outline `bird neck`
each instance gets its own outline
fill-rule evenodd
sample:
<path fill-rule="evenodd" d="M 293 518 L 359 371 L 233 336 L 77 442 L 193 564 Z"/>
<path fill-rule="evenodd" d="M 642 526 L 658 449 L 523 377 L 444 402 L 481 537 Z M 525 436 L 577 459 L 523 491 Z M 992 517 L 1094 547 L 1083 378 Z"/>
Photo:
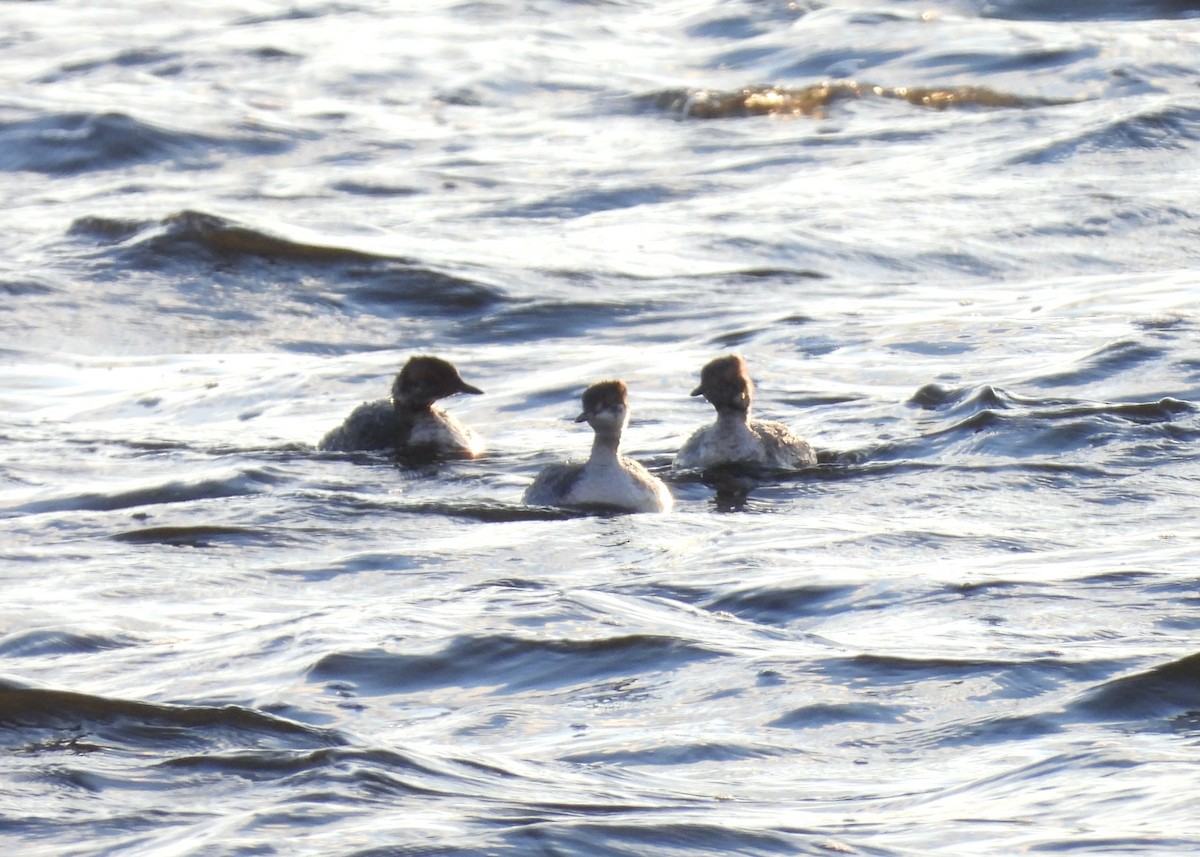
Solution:
<path fill-rule="evenodd" d="M 595 432 L 589 462 L 593 464 L 602 465 L 619 463 L 619 453 L 621 437 L 621 428 L 595 427 Z"/>
<path fill-rule="evenodd" d="M 393 406 L 398 415 L 411 418 L 424 413 L 436 413 L 436 409 L 432 401 L 413 401 L 400 398 L 393 398 Z"/>
<path fill-rule="evenodd" d="M 749 407 L 744 409 L 738 408 L 717 408 L 717 425 L 724 430 L 737 430 L 743 428 L 748 425 L 750 417 Z"/>

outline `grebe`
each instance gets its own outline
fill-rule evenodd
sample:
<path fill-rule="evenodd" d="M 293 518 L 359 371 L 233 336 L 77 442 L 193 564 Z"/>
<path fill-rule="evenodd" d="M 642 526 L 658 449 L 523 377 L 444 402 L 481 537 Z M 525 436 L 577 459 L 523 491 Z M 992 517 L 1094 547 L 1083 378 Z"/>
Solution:
<path fill-rule="evenodd" d="M 628 423 L 627 387 L 622 380 L 610 380 L 591 385 L 582 395 L 582 411 L 575 421 L 589 423 L 595 434 L 589 459 L 585 463 L 569 462 L 550 465 L 540 473 L 524 494 L 524 502 L 529 505 L 594 508 L 631 512 L 667 512 L 673 507 L 673 499 L 665 484 L 641 465 L 619 454 L 621 434 Z"/>
<path fill-rule="evenodd" d="M 465 382 L 451 363 L 433 356 L 414 356 L 407 361 L 394 380 L 390 398 L 363 403 L 350 414 L 342 425 L 325 435 L 317 447 L 326 451 L 355 451 L 393 449 L 400 454 L 452 458 L 473 458 L 482 454 L 483 446 L 475 434 L 433 404 L 438 400 L 459 393 L 482 394 L 482 390 Z"/>
<path fill-rule="evenodd" d="M 726 355 L 712 360 L 702 368 L 700 385 L 692 391 L 691 396 L 703 396 L 716 408 L 717 416 L 715 423 L 697 430 L 685 443 L 673 462 L 676 469 L 703 470 L 724 465 L 746 465 L 772 469 L 800 469 L 818 463 L 812 446 L 781 423 L 749 418 L 754 389 L 744 359 L 738 355 Z"/>

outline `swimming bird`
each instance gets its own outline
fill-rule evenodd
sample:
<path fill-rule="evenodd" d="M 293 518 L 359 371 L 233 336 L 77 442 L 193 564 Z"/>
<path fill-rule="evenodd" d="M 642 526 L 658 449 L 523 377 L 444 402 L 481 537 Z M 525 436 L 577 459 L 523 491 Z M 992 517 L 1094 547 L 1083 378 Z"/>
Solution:
<path fill-rule="evenodd" d="M 588 423 L 595 432 L 590 458 L 585 463 L 569 462 L 548 465 L 524 493 L 524 503 L 529 505 L 589 508 L 628 512 L 666 512 L 673 508 L 673 498 L 665 484 L 641 465 L 620 455 L 620 440 L 629 418 L 626 384 L 619 380 L 607 380 L 590 385 L 582 395 L 582 410 L 575 421 Z"/>
<path fill-rule="evenodd" d="M 434 405 L 437 400 L 460 393 L 482 394 L 482 390 L 465 382 L 452 364 L 437 357 L 421 355 L 410 357 L 393 381 L 390 398 L 363 403 L 350 414 L 342 425 L 326 434 L 317 447 L 322 450 L 342 452 L 393 449 L 400 455 L 436 458 L 473 458 L 482 454 L 482 444 L 473 432 Z"/>
<path fill-rule="evenodd" d="M 772 469 L 798 469 L 816 464 L 816 456 L 811 445 L 782 423 L 750 418 L 753 387 L 744 358 L 735 354 L 714 358 L 702 368 L 700 385 L 692 391 L 691 396 L 704 396 L 714 407 L 717 413 L 716 422 L 695 431 L 678 452 L 673 465 L 676 469 L 702 470 L 725 465 L 743 465 Z"/>

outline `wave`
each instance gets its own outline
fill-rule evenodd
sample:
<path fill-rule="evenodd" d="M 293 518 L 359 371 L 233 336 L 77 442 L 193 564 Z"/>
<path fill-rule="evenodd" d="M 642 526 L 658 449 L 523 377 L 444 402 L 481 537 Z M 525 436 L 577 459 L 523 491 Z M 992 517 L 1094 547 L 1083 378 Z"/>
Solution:
<path fill-rule="evenodd" d="M 1200 654 L 1194 654 L 1111 680 L 1094 689 L 1073 705 L 1072 710 L 1090 717 L 1110 721 L 1140 721 L 1171 715 L 1200 713 Z"/>
<path fill-rule="evenodd" d="M 924 657 L 909 657 L 868 653 L 853 656 L 832 659 L 825 663 L 824 670 L 842 677 L 869 678 L 875 683 L 895 682 L 907 683 L 918 677 L 933 679 L 955 678 L 966 675 L 989 674 L 1029 666 L 1029 662 L 1005 659 L 982 658 Z"/>
<path fill-rule="evenodd" d="M 853 81 L 839 81 L 816 84 L 805 87 L 758 86 L 729 91 L 702 89 L 671 89 L 635 96 L 634 105 L 640 109 L 652 109 L 687 119 L 708 119 L 787 115 L 821 117 L 832 106 L 841 101 L 874 98 L 904 101 L 916 106 L 939 110 L 955 108 L 1029 108 L 1074 103 L 1079 99 L 1060 99 L 1015 95 L 983 86 L 915 87 L 888 87 Z"/>
<path fill-rule="evenodd" d="M 656 184 L 640 184 L 623 187 L 582 187 L 567 193 L 561 193 L 539 201 L 505 207 L 491 212 L 492 216 L 504 217 L 547 218 L 556 220 L 577 218 L 601 212 L 625 209 L 658 204 L 676 199 L 679 195 L 678 189 Z"/>
<path fill-rule="evenodd" d="M 1102 151 L 1185 149 L 1200 140 L 1200 109 L 1188 106 L 1175 105 L 1150 107 L 1114 118 L 1106 117 L 1090 124 L 1086 123 L 1072 135 L 1028 148 L 1009 160 L 1010 165 L 1045 164 L 1066 160 L 1082 153 Z"/>
<path fill-rule="evenodd" d="M 107 697 L 65 690 L 30 686 L 0 677 L 0 730 L 29 730 L 34 729 L 65 730 L 77 733 L 98 731 L 104 726 L 107 737 L 119 736 L 128 743 L 158 742 L 196 744 L 208 743 L 206 739 L 222 740 L 218 736 L 240 736 L 243 742 L 282 741 L 293 747 L 297 742 L 306 746 L 328 747 L 344 745 L 347 741 L 335 732 L 237 705 L 208 706 L 155 703 Z"/>
<path fill-rule="evenodd" d="M 1148 346 L 1134 341 L 1124 340 L 1106 344 L 1078 360 L 1076 366 L 1071 369 L 1037 376 L 1031 382 L 1038 386 L 1077 386 L 1107 379 L 1120 373 L 1136 371 L 1147 364 L 1163 359 L 1168 355 L 1165 349 Z"/>
<path fill-rule="evenodd" d="M 0 170 L 58 175 L 112 169 L 133 164 L 170 160 L 196 161 L 218 148 L 258 154 L 285 150 L 291 144 L 285 138 L 259 133 L 250 133 L 239 139 L 221 138 L 159 126 L 119 112 L 65 112 L 36 116 L 0 124 Z"/>
<path fill-rule="evenodd" d="M 61 65 L 57 70 L 43 75 L 37 79 L 39 83 L 54 83 L 74 76 L 87 74 L 106 67 L 129 68 L 164 66 L 178 62 L 183 58 L 183 54 L 154 47 L 138 47 L 115 52 L 108 56 L 96 59 L 70 60 Z"/>
<path fill-rule="evenodd" d="M 1166 19 L 1190 17 L 1200 13 L 1200 3 L 1195 0 L 1064 0 L 1049 3 L 1044 0 L 984 0 L 979 11 L 982 17 L 1010 20 L 1049 21 L 1073 21 Z"/>
<path fill-rule="evenodd" d="M 992 701 L 1008 699 L 1012 704 L 1003 714 L 976 719 L 951 721 L 904 736 L 909 745 L 919 733 L 921 743 L 946 747 L 1021 740 L 1062 731 L 1079 722 L 1131 725 L 1147 728 L 1169 727 L 1195 733 L 1200 719 L 1200 654 L 1193 654 L 1098 682 L 1097 678 L 1124 665 L 1112 661 L 1070 662 L 1053 655 L 1020 660 L 913 658 L 878 655 L 864 655 L 829 660 L 821 670 L 843 682 L 869 681 L 872 686 L 942 680 L 959 681 L 988 676 L 999 690 L 990 695 Z M 841 704 L 817 703 L 791 711 L 768 725 L 789 728 L 818 728 L 843 722 L 902 723 L 907 710 L 887 705 L 857 702 Z M 1080 692 L 1072 690 L 1082 684 L 1088 688 Z M 1063 693 L 1070 693 L 1071 698 L 1063 702 Z"/>
<path fill-rule="evenodd" d="M 749 746 L 743 744 L 709 741 L 693 741 L 689 742 L 655 744 L 647 747 L 597 750 L 568 754 L 558 761 L 580 764 L 638 765 L 673 765 L 746 760 L 779 755 L 785 751 L 775 747 L 768 748 Z"/>
<path fill-rule="evenodd" d="M 1099 402 L 1062 398 L 1024 397 L 990 385 L 956 388 L 932 384 L 919 388 L 908 401 L 908 405 L 935 412 L 939 424 L 912 441 L 894 443 L 886 450 L 879 450 L 871 457 L 909 455 L 926 457 L 947 444 L 961 441 L 992 447 L 992 451 L 1022 457 L 1059 454 L 1119 442 L 1144 441 L 1147 437 L 1177 445 L 1200 436 L 1200 427 L 1193 425 L 1198 406 L 1170 396 L 1143 402 Z M 1112 367 L 1096 365 L 1082 368 L 1072 382 L 1106 375 Z M 1152 457 L 1143 457 L 1139 463 L 1152 463 Z M 1138 446 L 1139 457 L 1149 452 Z"/>
<path fill-rule="evenodd" d="M 1023 397 L 991 385 L 972 387 L 952 388 L 930 383 L 918 389 L 906 403 L 925 409 L 943 411 L 947 416 L 972 418 L 981 415 L 1024 410 L 1028 416 L 1037 419 L 1060 419 L 1084 416 L 1112 416 L 1135 424 L 1148 424 L 1172 421 L 1182 415 L 1194 413 L 1197 409 L 1194 404 L 1168 396 L 1153 401 L 1116 403 L 1054 398 Z M 1046 383 L 1085 383 L 1110 374 L 1113 368 L 1102 361 L 1071 373 L 1039 379 Z M 1122 362 L 1121 370 L 1129 367 Z"/>
<path fill-rule="evenodd" d="M 567 301 L 550 300 L 527 302 L 507 306 L 476 320 L 465 321 L 456 332 L 455 337 L 474 342 L 523 341 L 576 337 L 624 323 L 644 322 L 647 316 L 665 309 L 665 303 L 646 300 L 636 303 L 621 300 Z"/>
<path fill-rule="evenodd" d="M 417 195 L 423 192 L 420 188 L 404 184 L 388 183 L 380 180 L 358 179 L 345 179 L 334 182 L 330 185 L 330 189 L 353 196 L 378 197 L 401 197 Z"/>
<path fill-rule="evenodd" d="M 698 5 L 691 21 L 684 28 L 684 32 L 692 39 L 717 39 L 735 42 L 759 37 L 789 26 L 799 18 L 824 5 L 823 0 L 794 0 L 786 4 L 754 6 L 744 11 L 738 6 L 728 6 L 711 9 Z"/>
<path fill-rule="evenodd" d="M 377 799 L 402 797 L 414 795 L 441 797 L 461 794 L 464 787 L 462 779 L 413 755 L 390 750 L 332 746 L 313 749 L 249 749 L 181 755 L 164 760 L 160 765 L 162 769 L 227 776 L 258 782 L 299 777 L 311 782 L 324 792 L 368 792 Z"/>
<path fill-rule="evenodd" d="M 100 216 L 81 217 L 71 224 L 68 235 L 94 240 L 115 271 L 139 270 L 171 272 L 178 268 L 194 270 L 198 265 L 227 273 L 231 268 L 250 267 L 234 284 L 253 289 L 257 278 L 243 276 L 248 273 L 284 283 L 290 279 L 297 287 L 298 296 L 311 302 L 337 301 L 336 292 L 359 308 L 390 316 L 401 306 L 452 313 L 489 308 L 508 299 L 502 289 L 465 276 L 433 269 L 406 258 L 335 245 L 320 244 L 284 237 L 213 214 L 186 209 L 159 220 L 142 221 Z M 321 274 L 322 292 L 312 294 L 310 283 L 316 268 Z"/>
<path fill-rule="evenodd" d="M 479 522 L 498 523 L 563 520 L 585 516 L 577 511 L 544 507 L 535 507 L 506 503 L 423 502 L 389 507 L 407 513 L 466 519 Z"/>
<path fill-rule="evenodd" d="M 632 819 L 617 814 L 617 808 L 592 808 L 571 806 L 572 814 L 583 818 L 540 818 L 535 815 L 504 831 L 501 838 L 508 847 L 495 853 L 522 855 L 584 854 L 611 857 L 633 854 L 667 857 L 699 857 L 703 855 L 743 855 L 747 857 L 794 857 L 799 854 L 873 853 L 884 856 L 895 852 L 846 844 L 837 837 L 820 836 L 814 845 L 814 834 L 790 824 L 782 825 L 778 830 L 694 820 L 681 820 L 671 815 L 651 816 L 639 810 Z M 385 857 L 382 851 L 367 851 L 353 857 Z M 619 807 L 633 813 L 633 807 Z"/>
<path fill-rule="evenodd" d="M 256 545 L 276 546 L 300 541 L 299 537 L 289 536 L 283 529 L 230 525 L 200 524 L 194 525 L 162 526 L 139 528 L 120 532 L 111 536 L 112 540 L 134 544 L 158 544 L 199 548 L 213 547 L 218 544 L 229 542 L 243 546 Z"/>
<path fill-rule="evenodd" d="M 133 263 L 146 258 L 185 256 L 201 251 L 226 262 L 243 257 L 266 259 L 275 262 L 363 262 L 390 258 L 354 249 L 301 242 L 274 235 L 220 216 L 193 210 L 184 210 L 155 221 L 133 220 L 99 216 L 85 216 L 74 221 L 69 228 L 68 235 L 93 238 L 103 243 L 115 243 L 121 245 L 123 261 Z"/>
<path fill-rule="evenodd" d="M 886 723 L 890 724 L 902 722 L 911 715 L 906 707 L 894 705 L 863 702 L 859 703 L 816 703 L 795 709 L 767 723 L 768 727 L 794 729 L 808 729 L 848 723 Z"/>
<path fill-rule="evenodd" d="M 751 622 L 775 626 L 786 626 L 800 619 L 816 615 L 827 616 L 837 612 L 843 605 L 838 602 L 848 602 L 856 590 L 855 586 L 813 585 L 788 587 L 762 587 L 725 593 L 710 600 L 704 605 L 709 610 L 730 614 Z"/>
<path fill-rule="evenodd" d="M 990 385 L 981 385 L 977 387 L 947 387 L 934 383 L 921 386 L 908 400 L 907 404 L 925 409 L 937 410 L 948 409 L 953 413 L 963 412 L 974 413 L 986 408 L 1007 407 L 1014 397 Z"/>
<path fill-rule="evenodd" d="M 338 511 L 333 513 L 335 520 L 350 510 L 356 513 L 383 512 L 389 515 L 408 515 L 458 519 L 488 523 L 504 523 L 538 521 L 558 521 L 590 516 L 578 510 L 527 506 L 522 504 L 497 501 L 493 502 L 376 500 L 359 496 L 339 496 Z M 406 462 L 397 459 L 393 453 L 384 452 L 368 454 L 323 453 L 320 457 L 366 465 L 386 465 L 388 471 L 406 467 Z M 454 474 L 447 473 L 442 467 L 451 462 L 438 462 L 433 464 L 421 464 L 408 469 L 419 477 L 434 476 L 445 479 L 455 479 Z M 227 528 L 215 528 L 217 537 L 225 535 L 238 536 L 238 528 L 229 528 L 234 531 L 227 534 L 221 531 Z M 142 531 L 131 531 L 127 540 L 138 541 Z M 149 531 L 149 540 L 155 540 L 156 533 Z M 196 537 L 205 538 L 203 527 Z M 250 535 L 263 532 L 260 530 L 251 530 Z M 164 536 L 170 537 L 173 527 Z M 179 535 L 186 539 L 187 531 Z"/>
<path fill-rule="evenodd" d="M 532 639 L 503 634 L 497 635 L 456 637 L 441 651 L 418 655 L 379 650 L 334 653 L 322 657 L 309 671 L 310 680 L 353 683 L 359 692 L 373 695 L 417 691 L 443 686 L 474 687 L 494 685 L 506 691 L 564 686 L 583 682 L 671 670 L 693 661 L 717 657 L 717 653 L 690 642 L 670 637 L 634 634 L 590 640 Z"/>
<path fill-rule="evenodd" d="M 141 641 L 129 635 L 121 634 L 117 635 L 37 628 L 0 635 L 0 657 L 35 657 L 96 652 L 138 645 Z"/>
<path fill-rule="evenodd" d="M 0 295 L 15 298 L 21 298 L 46 295 L 52 293 L 57 290 L 47 283 L 32 277 L 0 278 Z M 1 307 L 4 309 L 13 309 L 12 305 Z"/>
<path fill-rule="evenodd" d="M 131 489 L 108 492 L 91 492 L 65 495 L 27 502 L 7 510 L 19 514 L 35 514 L 74 511 L 111 511 L 143 506 L 178 503 L 252 495 L 263 493 L 279 482 L 279 476 L 263 469 L 247 469 L 227 476 L 192 480 L 177 480 L 148 484 Z"/>

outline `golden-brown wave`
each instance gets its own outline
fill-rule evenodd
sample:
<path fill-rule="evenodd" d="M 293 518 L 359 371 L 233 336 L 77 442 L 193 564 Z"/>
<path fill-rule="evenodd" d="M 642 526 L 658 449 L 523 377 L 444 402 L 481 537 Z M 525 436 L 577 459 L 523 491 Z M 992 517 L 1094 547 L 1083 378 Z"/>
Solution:
<path fill-rule="evenodd" d="M 940 110 L 957 107 L 1002 108 L 1024 108 L 1069 103 L 1074 100 L 1021 96 L 980 86 L 922 87 L 887 87 L 851 81 L 821 83 L 805 87 L 750 87 L 735 91 L 699 90 L 672 90 L 659 93 L 653 98 L 657 106 L 686 118 L 703 119 L 771 115 L 824 116 L 827 108 L 837 101 L 873 97 L 905 100 L 914 105 Z"/>

